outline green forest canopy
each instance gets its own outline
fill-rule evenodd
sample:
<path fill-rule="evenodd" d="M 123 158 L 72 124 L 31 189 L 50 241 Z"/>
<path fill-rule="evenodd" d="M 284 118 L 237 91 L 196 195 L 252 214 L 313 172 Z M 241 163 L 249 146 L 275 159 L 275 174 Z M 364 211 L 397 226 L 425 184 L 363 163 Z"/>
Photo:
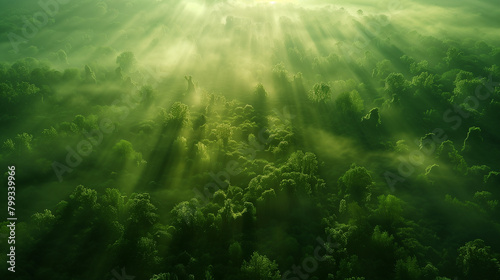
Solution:
<path fill-rule="evenodd" d="M 125 273 L 140 279 L 426 279 L 496 279 L 500 277 L 500 206 L 499 116 L 500 108 L 500 52 L 497 19 L 500 13 L 495 1 L 440 1 L 296 1 L 115 1 L 1 1 L 0 44 L 0 158 L 1 166 L 16 166 L 17 260 L 15 279 L 111 279 Z M 0 237 L 10 234 L 5 220 L 0 229 Z M 1 252 L 8 252 L 10 246 L 2 237 Z M 0 262 L 6 265 L 8 256 L 2 253 Z M 12 277 L 3 265 L 0 274 Z M 1 199 L 7 202 L 7 192 L 1 192 Z"/>

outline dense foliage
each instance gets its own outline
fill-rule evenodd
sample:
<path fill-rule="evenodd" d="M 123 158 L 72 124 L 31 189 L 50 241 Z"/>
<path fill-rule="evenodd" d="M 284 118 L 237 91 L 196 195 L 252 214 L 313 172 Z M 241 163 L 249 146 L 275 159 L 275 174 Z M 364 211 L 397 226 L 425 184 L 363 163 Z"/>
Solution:
<path fill-rule="evenodd" d="M 324 48 L 319 42 L 316 51 L 307 50 L 292 19 L 279 17 L 283 40 L 267 51 L 273 59 L 250 71 L 259 78 L 247 80 L 221 69 L 222 78 L 212 73 L 202 74 L 209 66 L 197 69 L 179 65 L 179 70 L 160 77 L 152 75 L 136 53 L 119 47 L 101 47 L 90 38 L 83 38 L 82 51 L 73 46 L 54 51 L 49 41 L 46 50 L 21 44 L 21 51 L 0 65 L 0 166 L 17 166 L 17 279 L 112 279 L 123 268 L 137 279 L 371 279 L 431 280 L 460 279 L 500 279 L 500 159 L 498 122 L 500 118 L 500 48 L 490 42 L 431 36 L 421 32 L 404 32 L 391 23 L 383 26 L 377 37 L 370 40 L 360 56 Z M 62 21 L 78 25 L 95 19 L 105 24 L 102 32 L 86 32 L 99 38 L 138 6 L 133 0 L 121 8 L 116 1 L 100 1 L 84 14 L 95 15 L 88 20 L 61 8 Z M 255 57 L 266 38 L 245 41 L 246 19 L 228 15 L 223 25 L 210 22 L 211 32 L 240 44 L 257 44 L 247 50 Z M 320 19 L 328 13 L 356 18 L 362 30 L 371 19 L 360 10 L 352 16 L 331 7 L 326 10 L 304 9 L 299 16 L 321 15 L 319 19 L 302 21 L 313 40 L 322 34 Z M 0 262 L 6 264 L 8 244 L 2 240 Z M 64 27 L 51 21 L 43 32 L 56 32 Z M 201 48 L 198 55 L 209 60 L 209 50 Z M 7 222 L 2 222 L 0 233 L 8 234 Z M 129 38 L 145 36 L 133 29 Z M 4 19 L 3 31 L 15 19 Z M 240 64 L 231 69 L 245 71 L 247 66 Z M 87 51 L 92 54 L 86 62 L 81 54 Z M 221 58 L 221 68 L 232 64 Z M 206 1 L 210 8 L 218 1 Z M 173 28 L 164 32 L 181 32 Z"/>

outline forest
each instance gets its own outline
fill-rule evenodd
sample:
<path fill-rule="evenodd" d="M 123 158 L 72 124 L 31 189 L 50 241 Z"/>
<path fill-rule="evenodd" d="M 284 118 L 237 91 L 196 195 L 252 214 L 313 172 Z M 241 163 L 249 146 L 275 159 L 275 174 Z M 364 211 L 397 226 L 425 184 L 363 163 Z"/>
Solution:
<path fill-rule="evenodd" d="M 0 235 L 0 278 L 27 280 L 61 279 L 174 280 L 500 280 L 500 26 L 498 1 L 362 0 L 253 0 L 34 0 L 14 1 L 0 0 L 0 165 L 2 176 Z"/>

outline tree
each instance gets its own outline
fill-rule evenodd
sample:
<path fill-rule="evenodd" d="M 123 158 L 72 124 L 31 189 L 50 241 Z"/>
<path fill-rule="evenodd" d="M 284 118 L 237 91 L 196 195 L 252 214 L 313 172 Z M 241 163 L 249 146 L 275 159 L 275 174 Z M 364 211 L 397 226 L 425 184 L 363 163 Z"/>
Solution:
<path fill-rule="evenodd" d="M 119 160 L 123 162 L 123 161 L 127 162 L 128 161 L 132 162 L 136 165 L 138 166 L 145 163 L 142 158 L 142 154 L 138 152 L 135 151 L 132 145 L 132 143 L 126 140 L 122 139 L 117 143 L 113 146 L 112 151 L 113 152 L 115 156 L 117 156 Z"/>
<path fill-rule="evenodd" d="M 15 138 L 15 146 L 18 150 L 20 152 L 31 152 L 32 150 L 32 148 L 31 143 L 33 139 L 33 136 L 27 133 L 21 133 L 23 134 L 18 134 Z"/>
<path fill-rule="evenodd" d="M 192 80 L 192 76 L 185 76 L 185 78 L 188 84 L 187 93 L 188 94 L 196 93 L 195 85 L 194 84 Z"/>
<path fill-rule="evenodd" d="M 412 79 L 411 84 L 415 89 L 415 96 L 427 97 L 428 99 L 429 97 L 436 98 L 440 97 L 442 96 L 436 94 L 436 88 L 435 83 L 434 81 L 436 76 L 434 74 L 430 74 L 427 72 L 421 72 L 418 76 L 414 76 Z"/>
<path fill-rule="evenodd" d="M 401 260 L 401 259 L 396 262 L 395 271 L 395 279 L 398 280 L 417 280 L 421 279 L 421 270 L 417 262 L 416 257 L 409 257 L 405 260 Z"/>
<path fill-rule="evenodd" d="M 468 131 L 466 139 L 464 141 L 461 151 L 464 155 L 467 154 L 467 155 L 471 156 L 479 152 L 483 146 L 483 138 L 481 134 L 481 129 L 478 127 L 470 127 Z"/>
<path fill-rule="evenodd" d="M 248 280 L 278 280 L 282 278 L 278 269 L 278 265 L 273 261 L 271 262 L 265 255 L 261 255 L 255 251 L 248 262 L 245 260 L 241 266 L 241 270 L 243 273 L 243 279 Z"/>
<path fill-rule="evenodd" d="M 481 192 L 476 192 L 474 195 L 474 201 L 479 205 L 488 210 L 492 210 L 496 209 L 499 203 L 499 201 L 497 200 L 493 200 L 492 193 L 491 193 L 487 191 L 479 191 Z"/>
<path fill-rule="evenodd" d="M 267 101 L 268 94 L 264 87 L 260 82 L 256 87 L 254 91 L 253 99 L 253 103 L 255 107 L 256 111 L 263 115 L 266 113 Z M 264 119 L 263 122 L 264 126 L 266 125 Z"/>
<path fill-rule="evenodd" d="M 101 206 L 98 202 L 97 192 L 93 189 L 87 188 L 82 185 L 78 185 L 70 196 L 70 201 L 64 209 L 68 213 L 72 215 L 75 222 L 80 222 L 84 225 L 90 226 L 96 218 L 96 214 Z"/>
<path fill-rule="evenodd" d="M 341 197 L 347 197 L 353 201 L 365 201 L 368 194 L 373 183 L 372 178 L 367 169 L 363 167 L 352 164 L 349 170 L 344 173 L 344 175 L 339 178 L 337 183 L 340 189 L 339 193 Z"/>
<path fill-rule="evenodd" d="M 381 231 L 380 226 L 379 225 L 375 226 L 374 231 L 372 235 L 371 240 L 373 244 L 378 250 L 385 251 L 389 250 L 393 251 L 395 248 L 394 239 L 393 235 L 391 235 L 386 231 Z"/>
<path fill-rule="evenodd" d="M 475 93 L 477 88 L 484 84 L 484 78 L 474 78 L 473 73 L 465 71 L 460 71 L 457 75 L 454 83 L 455 87 L 453 90 L 453 95 L 450 102 L 454 103 L 458 103 L 463 102 L 465 98 Z"/>
<path fill-rule="evenodd" d="M 438 148 L 437 153 L 437 157 L 443 162 L 451 165 L 453 169 L 463 174 L 467 171 L 467 164 L 464 159 L 455 148 L 454 144 L 451 140 L 447 140 L 442 142 Z"/>
<path fill-rule="evenodd" d="M 95 84 L 97 83 L 95 74 L 90 67 L 91 66 L 85 65 L 85 82 L 88 83 Z"/>
<path fill-rule="evenodd" d="M 54 216 L 50 210 L 46 209 L 41 213 L 38 212 L 31 216 L 32 221 L 32 225 L 34 228 L 34 233 L 37 237 L 41 234 L 48 233 L 52 228 L 56 221 L 56 217 Z"/>
<path fill-rule="evenodd" d="M 427 263 L 426 266 L 421 269 L 422 271 L 422 279 L 425 280 L 439 280 L 437 279 L 439 271 L 435 266 L 430 263 Z"/>
<path fill-rule="evenodd" d="M 137 62 L 135 56 L 132 52 L 128 51 L 129 52 L 124 52 L 119 55 L 116 59 L 116 62 L 122 70 L 126 72 L 130 72 L 136 64 Z"/>
<path fill-rule="evenodd" d="M 350 92 L 346 92 L 342 93 L 336 98 L 334 103 L 335 105 L 335 113 L 339 115 L 341 121 L 340 126 L 352 125 L 354 121 L 355 122 L 359 122 L 364 107 L 362 98 L 357 90 L 353 90 Z"/>
<path fill-rule="evenodd" d="M 143 85 L 139 91 L 139 93 L 141 100 L 140 102 L 146 106 L 150 106 L 152 104 L 154 96 L 154 91 L 152 86 L 148 85 Z"/>
<path fill-rule="evenodd" d="M 389 95 L 390 96 L 395 98 L 395 101 L 397 101 L 407 96 L 408 90 L 408 83 L 405 78 L 403 74 L 399 73 L 392 73 L 387 76 L 387 77 L 385 81 L 385 90 Z"/>
<path fill-rule="evenodd" d="M 158 251 L 156 246 L 156 242 L 152 239 L 147 237 L 141 237 L 137 242 L 137 254 L 143 266 L 151 266 L 159 263 L 161 259 L 158 255 Z"/>
<path fill-rule="evenodd" d="M 97 193 L 94 189 L 87 188 L 82 185 L 78 185 L 70 196 L 71 202 L 79 208 L 86 209 L 96 209 L 100 207 L 98 203 L 97 202 Z"/>
<path fill-rule="evenodd" d="M 331 100 L 331 93 L 330 88 L 327 84 L 323 83 L 316 83 L 313 87 L 313 89 L 309 91 L 309 95 L 308 95 L 310 100 L 316 103 L 324 104 Z"/>
<path fill-rule="evenodd" d="M 88 131 L 95 127 L 93 126 L 92 122 L 92 118 L 89 117 L 88 119 L 83 116 L 84 115 L 76 115 L 73 120 L 72 122 L 77 126 L 78 131 Z"/>
<path fill-rule="evenodd" d="M 310 175 L 312 176 L 316 174 L 318 170 L 318 162 L 317 158 L 315 154 L 310 152 L 306 152 L 303 157 L 302 160 L 302 165 L 301 172 L 304 174 Z"/>
<path fill-rule="evenodd" d="M 264 87 L 260 82 L 256 87 L 254 93 L 258 100 L 265 100 L 267 98 L 268 94 Z"/>
<path fill-rule="evenodd" d="M 12 139 L 8 139 L 3 143 L 2 148 L 2 149 L 8 153 L 11 153 L 15 151 L 15 144 L 13 140 Z"/>
<path fill-rule="evenodd" d="M 376 67 L 372 72 L 372 77 L 376 77 L 381 79 L 385 79 L 390 72 L 390 71 L 393 67 L 391 62 L 389 60 L 385 59 L 384 60 L 377 62 Z"/>
<path fill-rule="evenodd" d="M 186 125 L 187 125 L 190 119 L 190 113 L 189 108 L 187 105 L 180 102 L 175 102 L 171 107 L 169 112 L 167 114 L 164 110 L 162 113 L 163 120 L 167 127 L 170 127 L 175 130 L 179 130 Z"/>
<path fill-rule="evenodd" d="M 485 186 L 490 188 L 491 189 L 496 191 L 497 190 L 499 185 L 500 185 L 500 172 L 495 171 L 491 171 L 488 173 L 489 174 L 484 176 L 484 182 Z"/>
<path fill-rule="evenodd" d="M 500 265 L 498 260 L 493 255 L 491 251 L 491 247 L 485 245 L 484 241 L 480 239 L 476 239 L 476 240 L 468 242 L 463 246 L 458 249 L 459 256 L 458 256 L 456 261 L 457 265 L 461 270 L 462 274 L 466 279 L 475 280 L 500 279 Z"/>
<path fill-rule="evenodd" d="M 0 99 L 2 106 L 4 106 L 8 103 L 12 104 L 17 102 L 16 96 L 18 95 L 10 83 L 2 83 L 4 82 L 0 83 Z M 6 107 L 9 108 L 10 106 Z"/>
<path fill-rule="evenodd" d="M 243 251 L 242 250 L 241 244 L 238 242 L 233 242 L 229 247 L 228 251 L 231 262 L 235 262 L 234 263 L 239 265 L 241 263 Z"/>
<path fill-rule="evenodd" d="M 455 47 L 451 47 L 447 50 L 446 55 L 447 56 L 443 59 L 446 64 L 447 64 L 449 68 L 460 68 L 462 65 L 464 53 Z"/>
<path fill-rule="evenodd" d="M 380 117 L 379 110 L 378 108 L 372 108 L 369 113 L 363 117 L 361 121 L 362 125 L 367 131 L 368 132 L 374 133 L 375 131 L 374 129 L 378 127 L 381 123 Z"/>
<path fill-rule="evenodd" d="M 382 195 L 377 198 L 379 202 L 378 207 L 374 212 L 375 216 L 380 222 L 380 224 L 391 226 L 391 224 L 402 220 L 403 206 L 403 201 L 395 196 L 388 194 L 390 195 Z"/>
<path fill-rule="evenodd" d="M 175 225 L 192 229 L 196 226 L 201 226 L 204 220 L 202 212 L 201 212 L 199 203 L 196 199 L 192 199 L 189 201 L 185 201 L 178 204 L 174 207 L 171 211 Z"/>
<path fill-rule="evenodd" d="M 151 277 L 150 280 L 177 280 L 179 279 L 178 276 L 172 273 L 159 273 L 161 274 L 156 274 Z"/>
<path fill-rule="evenodd" d="M 347 257 L 343 258 L 339 261 L 339 266 L 338 270 L 336 274 L 337 277 L 333 279 L 349 279 L 362 280 L 365 278 L 361 277 L 362 278 L 354 277 L 350 277 L 350 276 L 362 273 L 362 269 L 359 258 L 358 256 L 353 254 Z"/>
<path fill-rule="evenodd" d="M 423 60 L 418 63 L 414 62 L 410 65 L 410 72 L 414 75 L 415 75 L 428 70 L 428 62 L 427 60 Z"/>
<path fill-rule="evenodd" d="M 227 146 L 229 140 L 230 140 L 232 133 L 232 129 L 230 124 L 224 123 L 219 123 L 221 124 L 217 124 L 216 128 L 213 131 L 219 141 L 222 141 L 223 145 L 226 146 Z"/>
<path fill-rule="evenodd" d="M 58 49 L 57 55 L 56 53 L 58 59 L 65 64 L 68 64 L 67 56 L 66 52 L 62 49 L 60 49 L 59 51 Z"/>
<path fill-rule="evenodd" d="M 146 230 L 156 222 L 158 217 L 156 213 L 157 207 L 151 203 L 149 193 L 139 193 L 141 194 L 134 193 L 126 203 L 126 207 L 130 215 L 128 219 L 132 224 L 134 226 L 138 226 L 142 228 L 140 229 Z"/>
<path fill-rule="evenodd" d="M 30 99 L 28 98 L 32 98 L 35 97 L 40 91 L 40 89 L 35 85 L 24 81 L 17 84 L 16 89 L 18 93 L 25 101 L 30 102 Z"/>
<path fill-rule="evenodd" d="M 51 127 L 42 131 L 42 138 L 46 139 L 47 140 L 55 140 L 58 134 L 57 130 L 53 127 L 51 125 Z"/>

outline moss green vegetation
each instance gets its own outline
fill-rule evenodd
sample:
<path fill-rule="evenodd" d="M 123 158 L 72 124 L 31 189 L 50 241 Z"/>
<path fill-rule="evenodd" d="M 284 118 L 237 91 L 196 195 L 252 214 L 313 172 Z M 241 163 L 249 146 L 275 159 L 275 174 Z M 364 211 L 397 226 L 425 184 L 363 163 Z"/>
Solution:
<path fill-rule="evenodd" d="M 8 271 L 8 220 L 0 220 L 0 279 L 153 279 L 172 280 L 247 279 L 446 280 L 456 279 L 483 280 L 500 279 L 500 128 L 500 51 L 498 35 L 500 11 L 496 1 L 432 1 L 257 1 L 152 1 L 34 1 L 1 1 L 0 44 L 0 167 L 7 183 L 7 166 L 16 166 L 16 273 Z M 7 202 L 7 191 L 2 188 L 0 199 Z"/>

